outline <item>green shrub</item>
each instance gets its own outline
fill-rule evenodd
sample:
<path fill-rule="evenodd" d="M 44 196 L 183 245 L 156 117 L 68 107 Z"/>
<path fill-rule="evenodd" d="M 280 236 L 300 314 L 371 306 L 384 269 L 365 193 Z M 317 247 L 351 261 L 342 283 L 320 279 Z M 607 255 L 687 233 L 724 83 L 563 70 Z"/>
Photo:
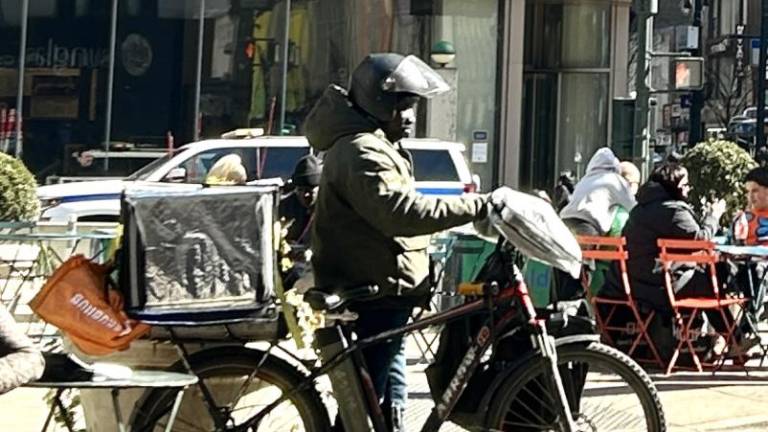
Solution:
<path fill-rule="evenodd" d="M 0 221 L 4 222 L 23 221 L 29 221 L 37 219 L 39 212 L 39 202 L 36 195 L 37 184 L 35 178 L 21 161 L 0 151 Z"/>
<path fill-rule="evenodd" d="M 733 218 L 736 212 L 745 208 L 746 202 L 744 178 L 749 171 L 758 165 L 750 155 L 733 142 L 725 141 L 710 141 L 700 143 L 685 153 L 681 162 L 689 171 L 689 180 L 692 187 L 689 198 L 696 211 L 701 214 L 703 205 L 720 198 L 724 199 L 727 204 L 727 211 L 720 223 L 729 223 Z"/>

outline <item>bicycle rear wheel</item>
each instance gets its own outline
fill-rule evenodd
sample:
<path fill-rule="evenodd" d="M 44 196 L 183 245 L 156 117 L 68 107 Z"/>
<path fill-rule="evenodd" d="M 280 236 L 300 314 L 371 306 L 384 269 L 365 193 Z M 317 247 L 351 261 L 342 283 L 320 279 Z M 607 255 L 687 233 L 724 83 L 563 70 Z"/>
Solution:
<path fill-rule="evenodd" d="M 647 374 L 632 360 L 624 354 L 608 346 L 595 342 L 588 345 L 567 345 L 558 349 L 558 366 L 570 407 L 579 432 L 610 431 L 636 431 L 661 432 L 666 430 L 663 410 L 655 387 Z M 555 393 L 551 388 L 550 381 L 545 374 L 547 366 L 543 358 L 537 358 L 513 373 L 497 391 L 495 402 L 489 411 L 487 427 L 491 430 L 528 432 L 533 431 L 563 431 L 556 412 Z"/>
<path fill-rule="evenodd" d="M 227 353 L 230 349 L 225 347 L 200 357 L 191 356 L 190 362 L 193 370 L 200 380 L 212 394 L 216 406 L 213 410 L 205 401 L 200 384 L 186 390 L 172 430 L 176 432 L 262 431 L 273 432 L 293 431 L 324 432 L 330 429 L 327 412 L 316 390 L 312 388 L 297 393 L 277 407 L 258 424 L 248 429 L 243 429 L 241 425 L 266 406 L 302 383 L 305 377 L 294 367 L 279 358 L 270 355 L 262 362 L 263 353 L 257 351 L 251 354 L 241 352 Z M 131 430 L 141 432 L 157 432 L 165 430 L 175 395 L 174 391 L 154 390 L 145 396 L 134 414 Z M 225 427 L 217 427 L 214 415 L 226 422 Z"/>

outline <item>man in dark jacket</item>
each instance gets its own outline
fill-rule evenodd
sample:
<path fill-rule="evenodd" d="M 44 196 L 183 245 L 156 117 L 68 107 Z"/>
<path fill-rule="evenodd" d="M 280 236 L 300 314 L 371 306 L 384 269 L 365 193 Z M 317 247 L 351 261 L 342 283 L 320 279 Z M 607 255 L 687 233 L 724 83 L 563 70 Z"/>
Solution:
<path fill-rule="evenodd" d="M 443 79 L 417 57 L 387 53 L 370 55 L 353 71 L 349 92 L 337 86 L 329 86 L 306 120 L 305 133 L 315 150 L 326 151 L 312 234 L 313 264 L 317 286 L 331 291 L 373 283 L 380 288 L 376 299 L 354 306 L 361 313 L 355 325 L 358 336 L 363 337 L 405 325 L 414 305 L 425 303 L 429 294 L 429 258 L 427 252 L 431 234 L 485 217 L 486 197 L 478 195 L 443 198 L 423 196 L 415 190 L 411 155 L 398 143 L 411 133 L 415 119 L 414 108 L 419 97 L 431 97 L 449 89 Z M 376 391 L 381 399 L 391 399 L 394 430 L 400 430 L 406 394 L 403 390 L 387 393 L 387 386 L 404 387 L 402 362 L 393 360 L 400 351 L 402 337 L 366 349 L 363 354 Z"/>

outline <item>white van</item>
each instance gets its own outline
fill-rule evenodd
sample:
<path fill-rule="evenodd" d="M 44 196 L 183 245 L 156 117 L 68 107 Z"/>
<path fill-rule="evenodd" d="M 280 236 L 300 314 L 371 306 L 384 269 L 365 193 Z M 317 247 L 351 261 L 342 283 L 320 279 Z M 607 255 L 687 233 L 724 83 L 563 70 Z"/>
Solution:
<path fill-rule="evenodd" d="M 82 221 L 116 221 L 120 211 L 120 196 L 127 182 L 141 181 L 152 182 L 201 183 L 214 162 L 226 154 L 235 153 L 240 155 L 247 171 L 248 181 L 266 178 L 281 177 L 284 181 L 289 178 L 298 159 L 311 151 L 305 136 L 265 136 L 245 139 L 214 139 L 191 143 L 155 160 L 124 179 L 65 183 L 38 187 L 38 195 L 43 211 L 40 220 L 68 221 L 72 218 Z M 466 192 L 476 192 L 477 188 L 463 155 L 465 149 L 463 144 L 431 139 L 407 139 L 402 143 L 413 155 L 417 189 L 424 194 L 437 195 L 459 195 Z"/>

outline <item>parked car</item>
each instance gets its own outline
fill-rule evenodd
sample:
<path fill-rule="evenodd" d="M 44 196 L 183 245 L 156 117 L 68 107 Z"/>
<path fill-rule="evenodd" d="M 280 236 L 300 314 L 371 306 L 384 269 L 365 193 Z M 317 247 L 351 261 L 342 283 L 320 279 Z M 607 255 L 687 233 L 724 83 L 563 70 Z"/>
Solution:
<path fill-rule="evenodd" d="M 199 184 L 203 182 L 208 171 L 219 158 L 230 153 L 240 154 L 246 169 L 248 181 L 279 177 L 285 181 L 289 178 L 298 159 L 311 151 L 306 138 L 299 136 L 279 137 L 263 136 L 254 138 L 238 139 L 214 139 L 191 143 L 155 160 L 124 179 L 78 182 L 41 186 L 37 190 L 43 211 L 40 220 L 67 221 L 74 217 L 79 221 L 117 221 L 120 209 L 120 196 L 127 184 L 138 181 Z M 406 139 L 403 145 L 412 152 L 418 190 L 424 194 L 437 195 L 459 195 L 463 193 L 477 191 L 478 187 L 471 174 L 463 155 L 465 148 L 463 144 L 431 139 Z"/>

